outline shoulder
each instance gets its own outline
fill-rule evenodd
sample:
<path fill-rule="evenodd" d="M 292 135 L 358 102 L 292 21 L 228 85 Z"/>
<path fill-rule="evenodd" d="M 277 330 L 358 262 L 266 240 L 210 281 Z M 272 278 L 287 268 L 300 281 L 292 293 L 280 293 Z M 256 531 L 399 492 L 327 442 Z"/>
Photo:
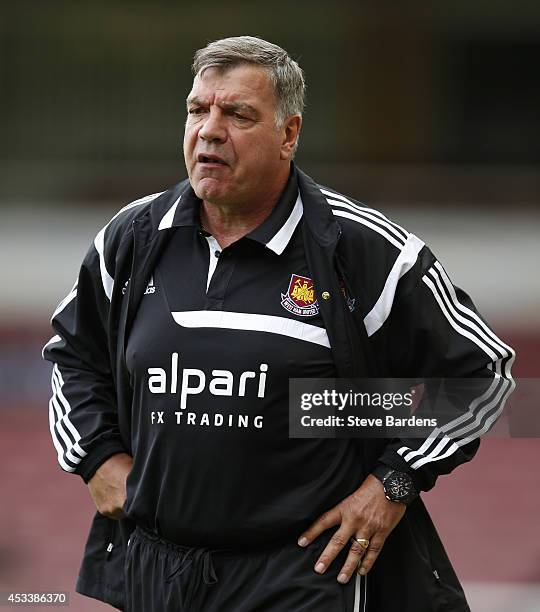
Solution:
<path fill-rule="evenodd" d="M 383 213 L 333 189 L 317 185 L 341 231 L 338 249 L 343 268 L 361 299 L 367 314 L 384 292 L 385 288 L 395 287 L 400 280 L 407 278 L 411 283 L 415 283 L 419 275 L 433 263 L 434 257 L 429 249 L 422 240 Z"/>
<path fill-rule="evenodd" d="M 352 239 L 358 246 L 360 242 L 378 250 L 387 250 L 392 253 L 401 252 L 412 234 L 380 211 L 324 185 L 317 185 L 330 210 L 341 229 L 345 239 Z"/>
<path fill-rule="evenodd" d="M 411 261 L 416 262 L 419 255 L 425 251 L 425 245 L 420 239 L 380 211 L 334 189 L 317 182 L 303 172 L 298 171 L 300 191 L 305 204 L 306 219 L 310 232 L 320 244 L 329 243 L 339 238 L 337 244 L 337 252 L 343 262 L 352 268 L 359 277 L 384 277 L 391 267 L 405 263 L 408 267 Z"/>
<path fill-rule="evenodd" d="M 189 180 L 184 180 L 162 191 L 143 196 L 132 201 L 122 207 L 101 230 L 96 239 L 100 236 L 107 246 L 117 246 L 125 238 L 131 236 L 131 229 L 133 222 L 137 219 L 147 218 L 149 231 L 155 232 L 161 229 L 161 222 L 173 213 L 180 198 L 189 186 Z"/>
<path fill-rule="evenodd" d="M 332 240 L 339 234 L 340 250 L 346 245 L 353 245 L 356 250 L 363 248 L 372 252 L 374 249 L 383 254 L 387 251 L 390 256 L 397 256 L 404 248 L 410 236 L 409 232 L 377 209 L 372 208 L 357 200 L 336 190 L 319 183 L 298 169 L 299 186 L 305 208 L 306 218 L 311 231 L 316 237 L 322 237 L 321 242 Z"/>
<path fill-rule="evenodd" d="M 167 190 L 146 195 L 130 202 L 122 207 L 100 230 L 96 235 L 88 255 L 88 264 L 98 270 L 101 276 L 105 293 L 111 298 L 117 266 L 121 264 L 130 252 L 133 238 L 132 226 L 136 219 L 144 221 L 149 232 L 157 231 L 159 222 L 171 209 L 178 200 L 187 182 L 184 181 Z"/>
<path fill-rule="evenodd" d="M 96 275 L 100 276 L 105 293 L 110 301 L 113 291 L 117 260 L 117 256 L 121 249 L 121 245 L 130 238 L 131 234 L 130 230 L 134 219 L 139 214 L 146 212 L 154 201 L 161 196 L 163 192 L 158 192 L 137 199 L 122 207 L 97 233 L 85 259 L 85 264 L 89 269 L 93 269 Z"/>
<path fill-rule="evenodd" d="M 153 203 L 167 191 L 162 191 L 140 197 L 132 201 L 125 205 L 117 212 L 112 217 L 101 230 L 104 236 L 107 235 L 107 241 L 114 238 L 121 239 L 130 228 L 132 223 L 135 218 L 150 211 Z"/>

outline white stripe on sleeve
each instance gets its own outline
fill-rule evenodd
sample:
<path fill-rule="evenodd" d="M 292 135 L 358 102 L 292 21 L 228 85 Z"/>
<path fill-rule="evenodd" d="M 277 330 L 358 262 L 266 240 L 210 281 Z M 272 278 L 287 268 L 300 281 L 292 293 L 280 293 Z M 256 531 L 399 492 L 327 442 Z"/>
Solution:
<path fill-rule="evenodd" d="M 371 221 L 363 217 L 358 214 L 340 210 L 332 207 L 332 213 L 336 216 L 346 218 L 357 222 L 369 228 L 378 233 L 389 241 L 393 245 L 400 250 L 403 248 L 403 241 L 397 239 L 390 233 Z"/>
<path fill-rule="evenodd" d="M 415 469 L 431 462 L 441 460 L 451 455 L 462 446 L 486 433 L 503 410 L 507 400 L 515 387 L 515 383 L 511 376 L 511 367 L 515 357 L 514 350 L 497 337 L 474 311 L 459 302 L 455 289 L 440 263 L 435 262 L 422 279 L 433 295 L 446 320 L 455 331 L 475 344 L 490 358 L 491 362 L 487 364 L 487 368 L 492 371 L 494 376 L 488 389 L 470 403 L 467 412 L 439 428 L 435 428 L 417 450 L 412 450 L 405 445 L 396 452 Z"/>
<path fill-rule="evenodd" d="M 497 392 L 490 402 L 485 405 L 474 417 L 473 421 L 463 428 L 452 433 L 452 438 L 445 436 L 437 446 L 430 453 L 415 461 L 411 466 L 413 469 L 417 469 L 423 465 L 435 461 L 441 460 L 449 456 L 461 447 L 487 432 L 503 410 L 507 400 L 516 385 L 514 381 L 499 377 L 495 379 L 499 385 Z M 450 445 L 444 450 L 449 441 Z M 406 461 L 411 461 L 407 457 Z M 460 437 L 468 434 L 466 437 Z"/>
<path fill-rule="evenodd" d="M 146 196 L 128 204 L 115 214 L 110 220 L 97 234 L 94 241 L 94 245 L 99 256 L 100 272 L 104 291 L 108 299 L 111 300 L 114 284 L 114 279 L 109 273 L 106 267 L 104 250 L 105 250 L 104 240 L 106 231 L 111 222 L 126 210 L 139 206 L 157 198 L 162 192 Z"/>
<path fill-rule="evenodd" d="M 404 242 L 407 238 L 409 232 L 394 222 L 389 219 L 381 212 L 372 208 L 361 206 L 343 195 L 323 189 L 321 189 L 321 192 L 330 199 L 341 201 L 351 206 L 356 210 L 378 218 L 386 224 L 391 225 Z"/>
<path fill-rule="evenodd" d="M 77 290 L 78 280 L 76 280 L 69 294 L 59 303 L 52 316 L 51 321 L 75 298 L 77 294 Z"/>
<path fill-rule="evenodd" d="M 422 279 L 433 295 L 440 309 L 450 326 L 457 332 L 478 346 L 491 360 L 487 367 L 492 371 L 494 376 L 488 390 L 472 401 L 466 413 L 439 428 L 434 429 L 418 450 L 412 450 L 404 445 L 397 453 L 415 469 L 433 461 L 437 461 L 448 457 L 462 446 L 487 432 L 504 408 L 507 400 L 515 387 L 515 383 L 511 376 L 511 367 L 515 357 L 514 350 L 498 338 L 473 310 L 460 303 L 454 287 L 438 261 L 431 267 Z"/>
<path fill-rule="evenodd" d="M 505 356 L 509 358 L 505 366 L 504 376 L 511 378 L 511 368 L 515 359 L 515 351 L 498 337 L 472 309 L 468 308 L 460 303 L 453 285 L 441 264 L 437 261 L 433 266 L 439 271 L 439 276 L 447 290 L 455 307 L 460 311 L 474 320 L 478 326 L 489 338 L 493 344 L 501 350 L 503 357 Z"/>
<path fill-rule="evenodd" d="M 74 442 L 73 443 L 72 448 L 76 453 L 80 455 L 80 458 L 84 458 L 87 454 L 79 445 L 79 441 L 81 437 L 79 433 L 73 425 L 69 417 L 69 412 L 71 411 L 71 407 L 62 390 L 64 383 L 63 378 L 56 363 L 53 368 L 53 388 L 56 374 L 56 392 L 59 400 L 63 408 L 63 413 L 64 415 L 62 419 L 65 423 L 67 428 L 73 437 Z"/>
<path fill-rule="evenodd" d="M 377 301 L 371 310 L 364 319 L 364 323 L 368 336 L 371 336 L 382 327 L 390 314 L 392 307 L 395 293 L 398 283 L 402 276 L 408 272 L 414 265 L 418 259 L 418 255 L 424 246 L 422 241 L 412 234 L 410 234 L 404 248 L 399 255 L 394 264 L 387 278 L 383 289 Z"/>
<path fill-rule="evenodd" d="M 473 328 L 472 324 L 466 323 L 468 329 L 466 329 L 457 322 L 451 315 L 452 308 L 445 294 L 439 290 L 435 283 L 432 279 L 425 275 L 422 279 L 424 283 L 428 286 L 432 293 L 440 308 L 451 327 L 461 335 L 469 339 L 488 355 L 493 362 L 496 362 L 501 358 L 493 349 L 491 345 L 489 346 L 479 338 L 472 332 Z"/>
<path fill-rule="evenodd" d="M 58 461 L 60 465 L 65 471 L 72 472 L 75 470 L 76 466 L 87 454 L 82 448 L 79 443 L 81 436 L 70 420 L 69 415 L 71 407 L 64 394 L 62 388 L 64 384 L 63 378 L 57 364 L 54 364 L 51 378 L 51 382 L 53 394 L 49 403 L 49 421 L 51 436 L 58 455 Z"/>
<path fill-rule="evenodd" d="M 335 199 L 328 198 L 327 201 L 333 207 L 339 207 L 351 211 L 361 218 L 368 220 L 383 228 L 397 239 L 399 243 L 403 245 L 407 238 L 407 235 L 404 236 L 402 232 L 397 230 L 394 226 L 387 218 L 380 214 L 376 214 L 372 209 L 364 208 Z"/>
<path fill-rule="evenodd" d="M 112 277 L 108 272 L 106 266 L 104 254 L 104 237 L 107 226 L 106 226 L 100 230 L 96 236 L 94 241 L 94 245 L 99 256 L 100 272 L 104 291 L 110 302 L 111 299 L 114 285 L 114 281 Z"/>
<path fill-rule="evenodd" d="M 416 457 L 422 456 L 427 452 L 434 442 L 438 440 L 438 450 L 442 450 L 447 443 L 452 442 L 448 436 L 449 430 L 465 423 L 473 418 L 475 411 L 481 403 L 487 401 L 494 393 L 498 385 L 499 378 L 493 378 L 489 387 L 482 395 L 474 399 L 470 404 L 467 411 L 460 416 L 449 423 L 439 428 L 435 428 L 424 442 L 421 447 L 412 452 L 408 447 L 401 447 L 398 452 L 401 456 L 409 450 L 404 459 L 410 461 Z M 439 438 L 440 434 L 443 434 L 443 438 Z"/>
<path fill-rule="evenodd" d="M 58 335 L 54 335 L 44 346 L 42 350 L 42 357 L 45 358 L 44 355 L 45 350 L 49 348 L 49 347 L 62 341 L 62 337 Z"/>
<path fill-rule="evenodd" d="M 59 463 L 63 470 L 69 472 L 73 472 L 76 468 L 66 463 L 64 459 L 64 449 L 60 443 L 57 436 L 55 429 L 55 409 L 53 405 L 53 398 L 49 402 L 49 426 L 52 440 L 54 445 L 57 452 L 57 458 Z"/>

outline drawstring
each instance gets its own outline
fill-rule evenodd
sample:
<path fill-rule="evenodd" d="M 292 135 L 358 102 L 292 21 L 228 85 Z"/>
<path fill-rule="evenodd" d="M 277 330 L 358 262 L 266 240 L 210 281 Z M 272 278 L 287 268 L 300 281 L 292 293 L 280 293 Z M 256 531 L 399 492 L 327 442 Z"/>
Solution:
<path fill-rule="evenodd" d="M 188 579 L 187 589 L 183 601 L 182 606 L 188 609 L 201 583 L 201 577 L 206 585 L 217 584 L 218 580 L 212 560 L 212 550 L 203 548 L 189 548 L 181 557 L 177 566 L 166 578 L 166 582 L 170 583 L 177 577 L 182 575 L 187 569 L 191 567 L 191 574 Z"/>

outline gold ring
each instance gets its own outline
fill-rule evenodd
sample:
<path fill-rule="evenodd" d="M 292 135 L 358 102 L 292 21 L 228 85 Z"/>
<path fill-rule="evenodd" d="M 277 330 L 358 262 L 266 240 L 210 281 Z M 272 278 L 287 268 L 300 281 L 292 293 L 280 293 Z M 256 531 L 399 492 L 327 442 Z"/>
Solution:
<path fill-rule="evenodd" d="M 356 542 L 365 550 L 367 550 L 369 546 L 370 542 L 370 540 L 363 538 L 356 538 Z"/>

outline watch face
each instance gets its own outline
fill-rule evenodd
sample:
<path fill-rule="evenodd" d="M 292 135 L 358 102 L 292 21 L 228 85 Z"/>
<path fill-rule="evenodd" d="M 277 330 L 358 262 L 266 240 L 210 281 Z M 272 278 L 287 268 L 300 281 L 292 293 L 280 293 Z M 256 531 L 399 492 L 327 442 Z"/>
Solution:
<path fill-rule="evenodd" d="M 414 486 L 411 479 L 407 474 L 399 473 L 392 473 L 386 480 L 384 484 L 385 492 L 388 498 L 392 501 L 397 501 L 408 502 L 414 495 Z"/>

